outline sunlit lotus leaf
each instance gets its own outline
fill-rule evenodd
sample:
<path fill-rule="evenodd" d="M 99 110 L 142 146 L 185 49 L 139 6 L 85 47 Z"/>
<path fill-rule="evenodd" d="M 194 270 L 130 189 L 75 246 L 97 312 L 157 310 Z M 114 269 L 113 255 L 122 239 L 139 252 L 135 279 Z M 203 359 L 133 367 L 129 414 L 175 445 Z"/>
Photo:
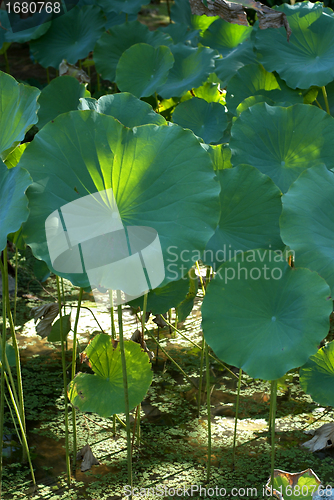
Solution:
<path fill-rule="evenodd" d="M 32 180 L 27 171 L 19 167 L 16 167 L 9 170 L 5 164 L 0 159 L 0 252 L 6 247 L 8 234 L 16 232 L 20 227 L 23 222 L 27 220 L 29 214 L 28 205 L 28 199 L 25 193 Z"/>
<path fill-rule="evenodd" d="M 171 10 L 171 18 L 173 22 L 178 23 L 182 23 L 194 29 L 197 29 L 203 32 L 219 17 L 215 16 L 210 17 L 205 15 L 198 16 L 191 13 L 191 9 L 190 4 L 188 0 L 176 0 L 173 4 Z"/>
<path fill-rule="evenodd" d="M 214 50 L 204 47 L 193 48 L 182 44 L 178 44 L 170 47 L 175 60 L 175 62 L 169 73 L 167 81 L 160 90 L 159 93 L 163 98 L 168 98 L 176 96 L 180 96 L 185 92 L 193 88 L 197 88 L 205 82 L 210 73 L 214 71 L 215 60 L 217 56 Z"/>
<path fill-rule="evenodd" d="M 202 308 L 202 324 L 205 340 L 222 361 L 242 369 L 251 377 L 272 380 L 280 378 L 289 370 L 303 365 L 310 355 L 314 354 L 320 341 L 327 335 L 329 327 L 329 316 L 332 310 L 332 302 L 328 300 L 330 290 L 325 281 L 316 273 L 304 268 L 291 268 L 285 259 L 286 255 L 270 250 L 257 249 L 242 253 L 233 254 L 231 260 L 221 265 L 215 277 L 208 285 Z"/>
<path fill-rule="evenodd" d="M 253 50 L 253 43 L 248 39 L 238 45 L 233 49 L 224 57 L 216 60 L 215 65 L 215 73 L 220 80 L 223 88 L 225 87 L 238 70 L 244 66 L 256 62 L 256 55 Z"/>
<path fill-rule="evenodd" d="M 282 198 L 283 209 L 280 221 L 282 239 L 295 253 L 297 265 L 311 269 L 317 272 L 326 280 L 334 295 L 334 250 L 332 240 L 332 236 L 334 229 L 334 202 L 333 198 L 334 176 L 323 164 L 307 170 L 294 182 L 289 190 Z"/>
<path fill-rule="evenodd" d="M 304 392 L 311 395 L 312 399 L 322 406 L 334 406 L 334 393 L 333 389 L 334 383 L 334 340 L 320 349 L 315 355 L 311 356 L 304 366 L 300 370 L 300 383 Z"/>
<path fill-rule="evenodd" d="M 14 148 L 12 152 L 7 156 L 5 162 L 4 162 L 8 168 L 9 169 L 15 167 L 18 163 L 24 151 L 29 143 L 24 143 Z"/>
<path fill-rule="evenodd" d="M 218 102 L 225 105 L 225 92 L 222 91 L 217 83 L 206 82 L 205 84 L 193 90 L 193 94 L 197 97 L 203 99 L 209 103 L 212 102 Z"/>
<path fill-rule="evenodd" d="M 33 57 L 44 67 L 52 67 L 57 68 L 63 59 L 66 59 L 69 63 L 74 64 L 80 59 L 87 57 L 90 51 L 92 51 L 97 40 L 104 31 L 105 19 L 100 8 L 93 5 L 88 5 L 80 8 L 75 7 L 65 14 L 52 21 L 51 27 L 43 36 L 36 40 L 30 41 L 30 46 Z"/>
<path fill-rule="evenodd" d="M 243 26 L 235 24 L 232 24 L 220 18 L 211 24 L 203 34 L 201 42 L 202 44 L 217 50 L 224 58 L 230 54 L 232 50 L 236 48 L 240 44 L 249 39 L 252 31 L 252 26 Z"/>
<path fill-rule="evenodd" d="M 119 344 L 114 349 L 111 337 L 105 334 L 99 334 L 91 341 L 85 351 L 94 374 L 79 373 L 68 386 L 68 395 L 72 404 L 81 411 L 98 413 L 101 417 L 110 417 L 111 415 L 125 412 L 125 404 L 121 354 Z M 131 341 L 124 341 L 128 387 L 129 409 L 135 408 L 143 400 L 152 381 L 152 373 L 148 355 L 142 350 L 140 345 Z"/>
<path fill-rule="evenodd" d="M 292 30 L 292 34 L 288 43 L 284 28 L 272 30 L 258 30 L 256 34 L 255 46 L 258 54 L 258 59 L 269 72 L 276 71 L 289 87 L 307 89 L 313 85 L 321 87 L 331 82 L 334 78 L 334 17 L 325 14 L 319 6 L 310 3 L 303 6 L 302 10 L 295 5 L 296 11 L 287 18 Z M 284 10 L 280 6 L 277 10 Z M 290 9 L 291 13 L 295 9 Z"/>
<path fill-rule="evenodd" d="M 169 309 L 176 307 L 184 300 L 189 291 L 190 281 L 188 274 L 180 280 L 169 283 L 163 287 L 159 287 L 149 292 L 147 296 L 147 311 L 151 311 L 155 315 L 166 313 Z M 128 303 L 131 307 L 136 308 L 140 307 L 141 311 L 143 310 L 143 302 L 144 298 L 141 297 Z"/>
<path fill-rule="evenodd" d="M 73 261 L 68 261 L 66 272 L 53 269 L 46 239 L 45 222 L 49 215 L 64 205 L 96 192 L 112 189 L 122 223 L 126 226 L 143 226 L 155 229 L 158 233 L 165 262 L 165 281 L 161 286 L 182 277 L 198 258 L 198 251 L 202 252 L 215 230 L 219 214 L 218 205 L 219 188 L 209 156 L 192 133 L 174 124 L 169 126 L 143 125 L 130 130 L 113 117 L 87 110 L 70 112 L 59 116 L 40 130 L 21 156 L 20 165 L 28 170 L 34 181 L 27 193 L 30 203 L 30 216 L 24 227 L 24 236 L 37 258 L 45 261 L 50 269 L 79 286 L 88 287 L 89 283 L 87 274 L 77 267 L 76 254 L 72 254 Z M 169 268 L 169 255 L 166 250 L 174 245 L 179 256 L 173 268 Z M 106 226 L 111 209 L 106 201 L 97 217 L 103 217 Z M 95 261 L 108 260 L 109 251 L 99 246 L 100 257 L 95 256 Z M 189 262 L 182 262 L 181 251 L 188 249 L 190 257 Z"/>
<path fill-rule="evenodd" d="M 79 99 L 90 95 L 84 84 L 80 84 L 77 79 L 70 76 L 62 76 L 52 80 L 41 92 L 38 101 L 40 108 L 38 112 L 38 121 L 37 125 L 40 130 L 48 122 L 55 119 L 59 114 L 78 109 Z"/>
<path fill-rule="evenodd" d="M 244 111 L 250 107 L 253 106 L 258 103 L 265 102 L 271 106 L 275 106 L 275 102 L 266 96 L 260 95 L 255 95 L 257 96 L 252 96 L 245 99 L 237 106 L 236 111 L 236 115 L 238 116 Z"/>
<path fill-rule="evenodd" d="M 147 103 L 142 101 L 129 93 L 124 92 L 116 94 L 102 96 L 97 100 L 90 98 L 86 99 L 84 98 L 80 99 L 80 103 L 77 109 L 92 109 L 100 113 L 112 116 L 118 120 L 127 127 L 133 127 L 148 124 L 154 124 L 161 125 L 166 124 L 165 119 L 159 114 L 154 112 L 151 106 Z"/>
<path fill-rule="evenodd" d="M 116 77 L 116 68 L 120 58 L 124 51 L 128 49 L 132 46 L 139 43 L 145 43 L 157 48 L 161 45 L 167 46 L 172 44 L 173 42 L 170 36 L 157 30 L 151 31 L 144 25 L 137 21 L 132 21 L 114 27 L 100 37 L 95 46 L 94 51 L 94 59 L 97 70 L 103 78 L 114 82 Z"/>
<path fill-rule="evenodd" d="M 216 172 L 221 188 L 220 199 L 221 203 L 220 220 L 214 235 L 208 243 L 202 259 L 207 264 L 213 266 L 215 272 L 223 261 L 229 260 L 230 256 L 233 256 L 235 251 L 244 251 L 259 248 L 277 250 L 282 250 L 284 246 L 280 238 L 279 219 L 282 210 L 281 197 L 281 192 L 268 176 L 261 174 L 256 168 L 246 165 L 234 168 L 221 170 Z"/>
<path fill-rule="evenodd" d="M 116 84 L 121 91 L 127 91 L 138 97 L 148 97 L 159 91 L 166 81 L 170 69 L 174 63 L 174 58 L 169 48 L 164 46 L 160 46 L 155 48 L 148 44 L 140 43 L 134 45 L 125 51 L 120 58 L 116 70 Z"/>
<path fill-rule="evenodd" d="M 0 154 L 2 154 L 15 144 L 23 140 L 27 131 L 37 122 L 37 111 L 39 107 L 37 103 L 37 99 L 40 93 L 38 89 L 23 84 L 19 84 L 15 79 L 6 73 L 0 72 Z M 6 159 L 7 153 L 3 158 Z"/>
<path fill-rule="evenodd" d="M 168 26 L 159 28 L 159 31 L 161 31 L 170 35 L 174 43 L 174 44 L 183 43 L 189 44 L 193 46 L 197 47 L 199 40 L 199 30 L 192 29 L 186 24 L 177 22 L 169 24 Z"/>
<path fill-rule="evenodd" d="M 271 477 L 266 485 L 268 496 L 272 490 L 275 497 L 281 500 L 299 500 L 302 498 L 308 500 L 312 500 L 315 496 L 321 482 L 317 475 L 313 471 L 311 468 L 298 473 L 292 473 L 277 469 L 274 469 L 274 483 L 272 486 Z"/>
<path fill-rule="evenodd" d="M 205 147 L 209 154 L 212 161 L 214 170 L 220 170 L 228 168 L 232 168 L 231 159 L 231 151 L 228 144 L 210 145 L 204 145 L 203 143 L 202 147 Z"/>
<path fill-rule="evenodd" d="M 303 98 L 302 94 L 287 87 L 284 81 L 275 76 L 273 73 L 269 73 L 259 64 L 254 64 L 244 66 L 238 70 L 235 76 L 228 83 L 227 88 L 226 103 L 229 111 L 236 114 L 236 107 L 245 99 L 251 96 L 262 95 L 269 98 L 275 102 L 280 104 L 285 101 L 290 105 L 299 103 L 303 103 Z"/>
<path fill-rule="evenodd" d="M 225 111 L 225 107 L 221 104 L 217 102 L 213 102 L 209 103 L 202 99 L 195 97 L 187 101 L 180 103 L 176 108 L 173 114 L 173 122 L 178 124 L 193 131 L 195 135 L 201 137 L 205 143 L 213 143 L 222 142 L 221 139 L 228 124 L 227 115 Z"/>
<path fill-rule="evenodd" d="M 235 167 L 240 164 L 251 164 L 270 177 L 283 192 L 287 191 L 290 186 L 304 170 L 319 164 L 325 164 L 329 170 L 334 167 L 334 158 L 332 150 L 332 139 L 334 135 L 334 119 L 322 110 L 313 106 L 299 104 L 285 108 L 285 107 L 270 106 L 265 103 L 259 103 L 245 110 L 232 125 L 230 145 L 232 152 L 232 163 Z"/>

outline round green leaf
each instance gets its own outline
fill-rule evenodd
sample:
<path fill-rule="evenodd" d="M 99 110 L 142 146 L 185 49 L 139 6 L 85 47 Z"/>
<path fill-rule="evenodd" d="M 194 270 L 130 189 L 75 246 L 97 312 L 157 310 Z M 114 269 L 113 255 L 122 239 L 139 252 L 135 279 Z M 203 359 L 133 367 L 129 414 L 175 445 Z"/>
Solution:
<path fill-rule="evenodd" d="M 174 43 L 174 44 L 183 43 L 191 45 L 197 47 L 199 39 L 199 30 L 192 29 L 185 24 L 176 22 L 164 27 L 160 27 L 158 31 L 161 31 L 170 35 Z"/>
<path fill-rule="evenodd" d="M 265 103 L 259 103 L 244 111 L 232 125 L 230 145 L 232 152 L 232 163 L 235 167 L 240 164 L 251 164 L 270 177 L 282 191 L 286 192 L 293 181 L 307 168 L 324 163 L 329 169 L 334 167 L 334 159 L 332 149 L 332 139 L 334 135 L 334 119 L 323 111 L 313 106 L 298 104 L 287 108 L 270 106 Z"/>
<path fill-rule="evenodd" d="M 282 240 L 296 253 L 296 262 L 298 266 L 306 267 L 317 272 L 326 280 L 334 295 L 334 250 L 332 240 L 332 235 L 334 231 L 334 202 L 333 198 L 334 180 L 333 173 L 327 170 L 326 166 L 320 165 L 305 171 L 291 186 L 289 190 L 282 198 L 283 209 L 280 221 Z"/>
<path fill-rule="evenodd" d="M 196 88 L 206 81 L 210 73 L 214 72 L 214 67 L 216 56 L 215 51 L 211 49 L 203 47 L 195 48 L 190 47 L 183 44 L 178 44 L 171 47 L 170 48 L 174 57 L 175 62 L 169 73 L 167 81 L 160 90 L 159 93 L 163 98 L 169 98 L 175 96 L 180 96 L 185 92 L 195 87 Z"/>
<path fill-rule="evenodd" d="M 92 193 L 112 188 L 122 222 L 126 226 L 149 226 L 157 231 L 165 261 L 165 281 L 161 286 L 182 277 L 204 249 L 215 229 L 218 217 L 219 189 L 209 156 L 192 133 L 176 125 L 165 126 L 145 125 L 132 129 L 126 128 L 113 117 L 87 110 L 70 112 L 59 116 L 38 132 L 21 157 L 20 165 L 29 171 L 34 181 L 28 191 L 30 216 L 24 227 L 24 236 L 37 258 L 45 261 L 53 271 L 46 240 L 45 221 L 50 214 L 64 205 Z M 69 279 L 78 286 L 89 287 L 89 282 L 85 273 L 71 272 L 73 264 L 77 270 L 76 261 L 68 260 L 69 273 L 54 272 Z M 181 257 L 182 250 L 187 250 L 191 257 L 186 262 Z M 106 259 L 109 254 L 107 247 L 101 259 Z M 108 203 L 105 208 L 107 216 L 111 209 Z M 174 248 L 172 256 L 167 251 Z"/>
<path fill-rule="evenodd" d="M 139 11 L 141 7 L 141 6 L 146 3 L 142 1 L 144 0 L 113 0 L 112 3 L 112 9 L 116 12 L 120 13 L 133 14 L 138 14 Z"/>
<path fill-rule="evenodd" d="M 209 103 L 202 99 L 195 97 L 187 101 L 180 103 L 176 108 L 173 114 L 173 122 L 178 124 L 184 128 L 188 128 L 194 132 L 194 134 L 202 138 L 205 143 L 216 143 L 221 142 L 222 136 L 228 125 L 227 116 L 225 108 L 222 104 L 215 102 Z"/>
<path fill-rule="evenodd" d="M 83 412 L 92 412 L 97 413 L 102 417 L 109 417 L 114 414 L 125 413 L 124 389 L 120 348 L 118 343 L 116 348 L 113 347 L 111 337 L 105 334 L 99 334 L 92 340 L 85 351 L 91 367 L 95 374 L 79 373 L 68 386 L 68 395 L 72 404 Z M 152 373 L 148 355 L 142 350 L 140 345 L 131 341 L 124 342 L 128 388 L 129 407 L 130 411 L 142 402 L 152 381 Z"/>
<path fill-rule="evenodd" d="M 41 92 L 38 102 L 40 106 L 38 113 L 38 128 L 40 129 L 48 122 L 55 119 L 58 115 L 78 108 L 79 99 L 85 96 L 86 88 L 84 84 L 80 84 L 78 80 L 70 76 L 62 76 L 52 80 Z"/>
<path fill-rule="evenodd" d="M 23 84 L 19 84 L 15 79 L 6 73 L 0 72 L 0 154 L 5 152 L 14 144 L 23 140 L 27 131 L 37 122 L 37 111 L 39 107 L 37 103 L 37 99 L 40 93 L 38 89 Z M 4 160 L 7 155 L 3 155 Z"/>
<path fill-rule="evenodd" d="M 239 116 L 242 112 L 258 103 L 265 102 L 271 106 L 275 106 L 275 102 L 268 97 L 267 96 L 259 95 L 255 95 L 257 96 L 252 96 L 245 99 L 237 106 L 236 111 L 237 116 Z"/>
<path fill-rule="evenodd" d="M 239 69 L 246 65 L 256 62 L 256 56 L 253 50 L 253 43 L 249 40 L 247 40 L 241 43 L 229 52 L 227 55 L 220 59 L 217 59 L 215 63 L 215 73 L 220 80 L 222 85 L 222 87 L 226 87 L 229 81 Z"/>
<path fill-rule="evenodd" d="M 334 383 L 334 340 L 320 349 L 315 355 L 311 356 L 304 366 L 301 367 L 299 375 L 300 375 L 300 383 L 304 392 L 311 395 L 312 399 L 322 406 L 334 406 L 334 393 L 333 389 Z"/>
<path fill-rule="evenodd" d="M 303 13 L 299 9 L 294 13 L 288 16 L 288 21 L 292 30 L 289 42 L 287 40 L 285 28 L 262 30 L 257 30 L 255 45 L 258 54 L 258 58 L 268 72 L 276 71 L 289 87 L 306 89 L 313 85 L 321 87 L 331 82 L 334 78 L 334 18 L 322 12 L 318 5 L 314 7 L 309 2 L 309 6 L 303 6 Z"/>
<path fill-rule="evenodd" d="M 106 95 L 101 97 L 97 100 L 89 98 L 81 98 L 78 108 L 83 110 L 92 109 L 100 113 L 112 116 L 118 120 L 124 125 L 131 128 L 146 124 L 153 124 L 162 125 L 167 123 L 161 115 L 154 112 L 151 106 L 147 103 L 142 101 L 131 94 L 127 93 L 117 93 L 119 94 Z"/>
<path fill-rule="evenodd" d="M 209 103 L 212 102 L 218 102 L 222 104 L 225 104 L 225 94 L 220 90 L 220 86 L 216 83 L 214 83 L 206 82 L 205 84 L 201 86 L 196 89 L 193 89 L 193 92 L 194 96 L 203 99 Z"/>
<path fill-rule="evenodd" d="M 290 105 L 292 104 L 303 103 L 303 98 L 302 94 L 288 88 L 284 82 L 273 74 L 267 72 L 260 64 L 249 64 L 239 69 L 236 74 L 229 82 L 227 86 L 226 105 L 231 113 L 236 114 L 236 109 L 238 105 L 248 97 L 253 96 L 262 95 L 271 99 L 277 103 L 281 103 L 285 101 Z"/>
<path fill-rule="evenodd" d="M 220 198 L 221 206 L 219 223 L 215 233 L 208 243 L 202 259 L 205 263 L 214 267 L 215 272 L 222 262 L 230 259 L 236 251 L 244 251 L 259 248 L 279 250 L 284 247 L 280 237 L 279 220 L 282 208 L 280 191 L 268 176 L 261 174 L 256 168 L 246 165 L 234 168 L 221 170 L 216 172 L 221 188 Z"/>
<path fill-rule="evenodd" d="M 71 329 L 71 316 L 70 314 L 68 315 L 62 316 L 62 325 L 61 324 L 61 321 L 59 317 L 52 326 L 51 332 L 48 336 L 48 341 L 51 342 L 60 342 L 61 340 L 61 326 L 62 326 L 62 335 L 64 341 L 66 341 L 66 338 L 68 334 Z M 46 265 L 43 261 L 36 261 L 44 264 L 44 272 L 45 272 L 49 271 Z"/>
<path fill-rule="evenodd" d="M 58 69 L 59 65 L 64 58 L 70 63 L 74 64 L 80 59 L 87 57 L 90 51 L 92 51 L 97 40 L 104 31 L 105 20 L 102 12 L 99 7 L 92 5 L 80 7 L 75 7 L 65 14 L 52 21 L 50 29 L 41 37 L 37 40 L 33 40 L 30 44 L 31 51 L 34 58 L 45 68 L 50 66 Z"/>
<path fill-rule="evenodd" d="M 189 291 L 190 281 L 188 274 L 180 280 L 169 283 L 163 287 L 159 287 L 149 292 L 147 296 L 147 311 L 151 311 L 155 315 L 166 313 L 169 309 L 176 307 L 184 300 Z M 128 303 L 131 307 L 136 308 L 140 307 L 141 311 L 143 310 L 143 296 Z"/>
<path fill-rule="evenodd" d="M 0 159 L 0 252 L 4 249 L 7 243 L 7 235 L 16 231 L 20 228 L 21 224 L 27 220 L 29 214 L 28 205 L 28 200 L 25 194 L 27 187 L 32 183 L 32 179 L 26 171 L 19 167 L 16 167 L 9 170 L 5 164 Z"/>
<path fill-rule="evenodd" d="M 283 254 L 267 250 L 249 250 L 242 254 L 238 253 L 234 258 L 220 267 L 217 274 L 208 286 L 202 307 L 202 325 L 205 339 L 220 359 L 229 364 L 241 368 L 254 378 L 273 380 L 280 378 L 289 370 L 304 364 L 310 355 L 316 352 L 318 343 L 327 335 L 329 327 L 329 316 L 333 307 L 329 298 L 329 287 L 318 274 L 302 268 L 290 268 Z"/>
<path fill-rule="evenodd" d="M 51 21 L 52 14 L 47 14 L 45 11 L 40 15 L 37 13 L 24 19 L 20 19 L 19 16 L 15 21 L 15 32 L 9 27 L 8 31 L 6 31 L 5 36 L 6 41 L 10 43 L 16 42 L 17 43 L 23 43 L 28 42 L 31 40 L 37 39 L 45 34 L 51 26 L 51 22 L 46 21 L 49 19 Z M 39 17 L 38 22 L 36 16 Z"/>
<path fill-rule="evenodd" d="M 171 18 L 173 22 L 178 23 L 182 23 L 195 29 L 199 29 L 203 32 L 219 17 L 217 16 L 212 17 L 204 15 L 200 16 L 192 14 L 190 4 L 188 0 L 176 0 L 173 4 L 171 10 Z"/>
<path fill-rule="evenodd" d="M 104 33 L 97 42 L 94 49 L 94 59 L 97 70 L 103 78 L 114 82 L 116 78 L 116 67 L 123 52 L 132 46 L 139 43 L 145 43 L 157 48 L 161 45 L 167 46 L 171 44 L 172 40 L 170 36 L 159 31 L 149 31 L 148 27 L 137 21 L 132 21 L 116 26 L 109 30 L 109 33 Z"/>
<path fill-rule="evenodd" d="M 252 30 L 252 26 L 244 26 L 236 24 L 232 24 L 220 18 L 211 24 L 203 34 L 201 42 L 202 44 L 217 50 L 224 58 L 230 54 L 233 49 L 246 40 L 250 38 Z"/>
<path fill-rule="evenodd" d="M 116 84 L 121 91 L 128 91 L 138 97 L 148 97 L 155 93 L 166 82 L 168 73 L 174 63 L 174 59 L 172 54 L 168 47 L 162 46 L 155 48 L 148 44 L 142 43 L 134 45 L 125 51 L 120 58 L 116 70 Z"/>

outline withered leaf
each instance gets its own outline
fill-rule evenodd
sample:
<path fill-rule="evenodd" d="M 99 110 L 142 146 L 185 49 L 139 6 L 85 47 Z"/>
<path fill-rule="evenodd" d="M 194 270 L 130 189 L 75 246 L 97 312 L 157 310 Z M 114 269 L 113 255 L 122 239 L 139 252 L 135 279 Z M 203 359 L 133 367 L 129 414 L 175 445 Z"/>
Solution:
<path fill-rule="evenodd" d="M 52 328 L 52 323 L 54 319 L 55 319 L 59 312 L 59 308 L 58 303 L 50 303 L 42 306 L 38 306 L 31 309 L 31 313 L 30 314 L 34 316 L 34 321 L 35 325 L 39 318 L 40 320 L 38 324 L 37 323 L 36 330 L 37 334 L 43 338 L 47 337 L 50 333 Z"/>
<path fill-rule="evenodd" d="M 140 330 L 137 329 L 132 335 L 130 340 L 131 340 L 141 345 L 142 349 L 148 354 L 150 361 L 152 361 L 154 357 L 154 353 L 148 349 L 148 348 L 144 339 L 142 339 L 142 336 Z"/>
<path fill-rule="evenodd" d="M 63 59 L 59 66 L 59 76 L 71 76 L 75 78 L 81 83 L 89 83 L 90 79 L 86 72 L 76 66 L 69 63 L 64 59 Z"/>
<path fill-rule="evenodd" d="M 285 14 L 274 10 L 259 2 L 252 0 L 238 0 L 235 2 L 230 2 L 223 0 L 207 0 L 207 7 L 203 4 L 202 0 L 189 0 L 190 2 L 192 14 L 199 15 L 218 16 L 230 23 L 248 26 L 247 15 L 244 7 L 256 10 L 259 22 L 260 29 L 275 28 L 285 27 L 287 34 L 287 40 L 289 41 L 291 30 Z"/>
<path fill-rule="evenodd" d="M 92 465 L 99 465 L 99 462 L 95 457 L 92 452 L 90 447 L 87 443 L 80 451 L 78 451 L 76 458 L 78 460 L 82 459 L 81 468 L 82 472 L 86 471 L 90 469 Z"/>
<path fill-rule="evenodd" d="M 323 425 L 317 429 L 313 430 L 305 431 L 305 434 L 313 435 L 312 439 L 301 445 L 307 448 L 313 452 L 321 450 L 330 448 L 334 446 L 334 423 L 329 423 Z"/>

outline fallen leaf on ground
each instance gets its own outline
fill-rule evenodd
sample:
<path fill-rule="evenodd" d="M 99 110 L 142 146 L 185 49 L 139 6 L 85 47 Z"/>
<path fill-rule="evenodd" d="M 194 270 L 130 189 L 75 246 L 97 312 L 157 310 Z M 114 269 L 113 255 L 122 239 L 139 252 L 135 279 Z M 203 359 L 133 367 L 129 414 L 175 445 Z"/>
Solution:
<path fill-rule="evenodd" d="M 93 465 L 99 465 L 99 461 L 97 460 L 93 454 L 89 445 L 90 444 L 86 444 L 81 450 L 77 452 L 76 460 L 77 459 L 78 460 L 82 459 L 81 467 L 81 471 L 83 472 L 89 470 L 92 466 Z"/>
<path fill-rule="evenodd" d="M 334 423 L 329 423 L 323 425 L 319 428 L 315 430 L 304 431 L 304 433 L 309 435 L 313 435 L 312 439 L 301 445 L 307 448 L 313 452 L 321 450 L 330 448 L 334 446 Z"/>

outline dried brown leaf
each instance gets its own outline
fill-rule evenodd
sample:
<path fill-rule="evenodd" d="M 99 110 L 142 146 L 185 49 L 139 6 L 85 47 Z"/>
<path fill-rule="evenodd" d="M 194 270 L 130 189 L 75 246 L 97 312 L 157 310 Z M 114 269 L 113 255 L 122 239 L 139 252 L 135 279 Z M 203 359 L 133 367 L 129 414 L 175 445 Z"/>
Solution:
<path fill-rule="evenodd" d="M 323 425 L 315 430 L 305 431 L 306 434 L 309 434 L 315 436 L 311 439 L 301 445 L 307 448 L 313 452 L 321 450 L 330 448 L 334 446 L 334 423 L 329 423 Z"/>
<path fill-rule="evenodd" d="M 63 75 L 71 76 L 75 78 L 81 83 L 89 83 L 90 79 L 86 72 L 76 66 L 69 63 L 64 59 L 63 59 L 59 66 L 59 76 L 65 76 Z"/>
<path fill-rule="evenodd" d="M 38 306 L 31 309 L 31 313 L 30 314 L 34 316 L 35 325 L 39 318 L 40 320 L 38 324 L 37 323 L 36 330 L 37 334 L 43 338 L 47 337 L 50 333 L 52 328 L 52 323 L 58 314 L 59 312 L 59 308 L 58 303 L 50 303 L 42 306 Z"/>
<path fill-rule="evenodd" d="M 80 451 L 79 450 L 76 457 L 78 461 L 79 460 L 82 459 L 81 470 L 83 472 L 89 470 L 92 466 L 93 465 L 99 465 L 99 461 L 97 460 L 93 454 L 89 445 L 90 444 L 86 444 Z"/>
<path fill-rule="evenodd" d="M 275 28 L 285 27 L 287 34 L 287 40 L 289 41 L 291 30 L 285 14 L 274 10 L 259 2 L 252 0 L 239 0 L 236 2 L 230 2 L 223 0 L 207 0 L 207 7 L 203 4 L 202 0 L 189 0 L 190 2 L 192 14 L 198 15 L 219 16 L 229 23 L 248 26 L 247 15 L 244 9 L 249 8 L 256 10 L 259 21 L 259 25 L 260 29 Z"/>

